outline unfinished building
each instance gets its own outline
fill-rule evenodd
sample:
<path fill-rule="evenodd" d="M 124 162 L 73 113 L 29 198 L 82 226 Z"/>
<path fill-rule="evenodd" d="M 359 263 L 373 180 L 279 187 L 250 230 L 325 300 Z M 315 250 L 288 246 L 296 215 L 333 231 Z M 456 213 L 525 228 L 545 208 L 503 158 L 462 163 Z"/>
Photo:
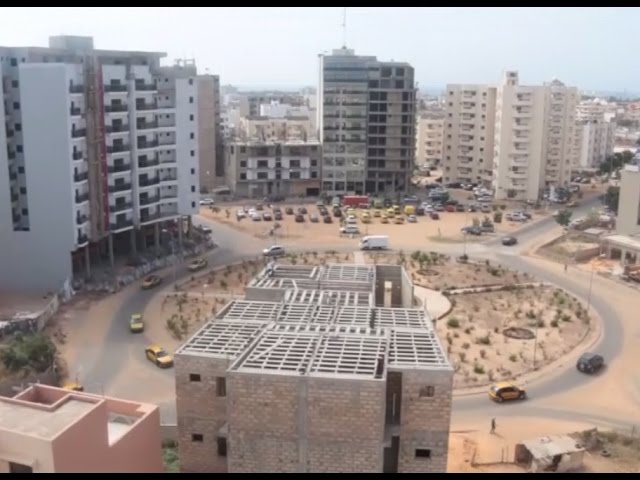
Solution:
<path fill-rule="evenodd" d="M 285 266 L 270 264 L 247 286 L 245 299 L 232 301 L 176 352 L 175 364 L 180 463 L 182 472 L 446 472 L 453 372 L 425 310 L 413 306 L 413 286 L 402 266 L 364 265 Z"/>

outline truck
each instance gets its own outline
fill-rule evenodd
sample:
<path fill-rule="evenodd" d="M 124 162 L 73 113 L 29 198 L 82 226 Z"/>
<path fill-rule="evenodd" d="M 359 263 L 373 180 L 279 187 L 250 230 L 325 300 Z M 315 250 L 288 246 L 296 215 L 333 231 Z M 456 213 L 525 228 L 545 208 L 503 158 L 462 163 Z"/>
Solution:
<path fill-rule="evenodd" d="M 361 204 L 369 204 L 369 197 L 365 195 L 345 195 L 342 200 L 342 205 L 344 206 L 356 208 Z"/>
<path fill-rule="evenodd" d="M 389 240 L 388 236 L 384 235 L 369 235 L 362 238 L 360 242 L 360 250 L 369 250 L 378 249 L 380 250 L 387 249 L 389 245 Z"/>

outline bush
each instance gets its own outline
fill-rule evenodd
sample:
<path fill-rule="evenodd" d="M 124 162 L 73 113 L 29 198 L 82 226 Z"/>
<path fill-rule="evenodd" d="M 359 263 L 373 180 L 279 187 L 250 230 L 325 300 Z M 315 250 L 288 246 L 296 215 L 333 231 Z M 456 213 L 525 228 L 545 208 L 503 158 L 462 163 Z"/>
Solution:
<path fill-rule="evenodd" d="M 474 367 L 474 373 L 479 374 L 484 374 L 485 372 L 485 371 L 482 365 L 478 364 L 475 364 Z"/>
<path fill-rule="evenodd" d="M 529 310 L 526 314 L 526 316 L 527 318 L 532 320 L 536 319 L 536 315 L 534 311 L 533 310 Z"/>
<path fill-rule="evenodd" d="M 561 318 L 563 322 L 571 322 L 572 320 L 570 315 L 566 314 L 563 314 Z"/>
<path fill-rule="evenodd" d="M 512 362 L 516 362 L 518 357 L 514 354 L 512 354 L 509 356 L 509 360 Z"/>
<path fill-rule="evenodd" d="M 465 328 L 464 332 L 467 334 L 470 334 L 472 330 L 472 328 L 470 327 L 466 327 L 468 328 Z"/>
<path fill-rule="evenodd" d="M 493 222 L 496 223 L 501 223 L 502 221 L 502 213 L 498 211 L 499 212 L 495 212 L 493 216 Z"/>
<path fill-rule="evenodd" d="M 463 343 L 462 348 L 465 349 L 465 350 L 470 348 L 470 344 L 468 342 L 464 342 L 466 343 Z"/>
<path fill-rule="evenodd" d="M 479 352 L 480 356 L 482 359 L 486 358 L 486 351 L 483 349 L 482 348 Z"/>
<path fill-rule="evenodd" d="M 447 322 L 447 326 L 450 328 L 458 328 L 460 327 L 460 323 L 458 319 L 454 317 L 451 317 Z"/>
<path fill-rule="evenodd" d="M 543 319 L 538 319 L 537 322 L 536 326 L 539 328 L 544 328 L 546 325 Z"/>
<path fill-rule="evenodd" d="M 40 373 L 45 371 L 54 365 L 57 350 L 51 339 L 42 333 L 22 334 L 17 332 L 0 352 L 0 358 L 5 368 L 13 372 L 28 368 Z"/>
<path fill-rule="evenodd" d="M 224 290 L 226 290 L 228 287 L 228 285 L 226 281 L 225 280 L 221 280 L 220 285 L 220 287 Z"/>
<path fill-rule="evenodd" d="M 551 327 L 557 328 L 559 324 L 558 320 L 555 319 L 550 322 Z"/>
<path fill-rule="evenodd" d="M 459 354 L 459 358 L 461 363 L 465 363 L 466 359 L 466 355 L 465 352 L 460 352 Z"/>
<path fill-rule="evenodd" d="M 491 344 L 491 340 L 489 335 L 488 334 L 482 337 L 478 337 L 476 340 L 476 343 L 484 345 L 489 345 Z"/>

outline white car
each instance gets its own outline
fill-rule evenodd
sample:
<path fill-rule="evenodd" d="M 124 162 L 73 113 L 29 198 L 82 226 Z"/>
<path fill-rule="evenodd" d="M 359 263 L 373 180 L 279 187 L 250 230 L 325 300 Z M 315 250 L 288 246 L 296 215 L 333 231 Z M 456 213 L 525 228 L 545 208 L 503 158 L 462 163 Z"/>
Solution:
<path fill-rule="evenodd" d="M 210 198 L 203 198 L 205 199 L 201 199 L 199 202 L 200 205 L 205 206 L 214 205 L 214 200 Z"/>
<path fill-rule="evenodd" d="M 358 234 L 360 233 L 358 227 L 354 225 L 348 225 L 346 226 L 341 228 L 340 231 L 341 234 Z"/>
<path fill-rule="evenodd" d="M 285 249 L 281 246 L 279 246 L 275 245 L 263 250 L 263 255 L 267 257 L 272 257 L 283 256 L 287 253 L 285 253 Z"/>
<path fill-rule="evenodd" d="M 254 221 L 261 221 L 262 219 L 261 215 L 257 214 L 259 213 L 253 213 L 255 214 L 251 215 L 251 219 Z"/>
<path fill-rule="evenodd" d="M 347 217 L 346 222 L 346 223 L 350 225 L 354 225 L 357 224 L 357 219 L 355 216 L 351 215 Z"/>
<path fill-rule="evenodd" d="M 412 223 L 417 223 L 417 219 L 416 215 L 408 215 L 407 218 L 407 222 Z"/>
<path fill-rule="evenodd" d="M 250 217 L 252 217 L 258 214 L 256 209 L 252 208 L 250 210 L 249 208 L 248 215 Z"/>
<path fill-rule="evenodd" d="M 238 209 L 236 213 L 236 217 L 240 219 L 241 218 L 245 218 L 246 216 L 246 215 L 243 209 Z"/>

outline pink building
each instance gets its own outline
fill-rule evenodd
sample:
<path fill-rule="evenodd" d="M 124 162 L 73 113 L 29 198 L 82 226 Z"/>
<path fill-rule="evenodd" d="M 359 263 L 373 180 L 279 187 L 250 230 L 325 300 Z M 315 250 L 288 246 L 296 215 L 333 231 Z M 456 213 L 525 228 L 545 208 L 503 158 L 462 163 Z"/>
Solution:
<path fill-rule="evenodd" d="M 98 472 L 120 473 L 129 472 L 163 472 L 159 409 L 156 405 L 121 400 L 36 384 L 12 398 L 0 397 L 0 473 L 19 472 L 25 473 Z"/>

